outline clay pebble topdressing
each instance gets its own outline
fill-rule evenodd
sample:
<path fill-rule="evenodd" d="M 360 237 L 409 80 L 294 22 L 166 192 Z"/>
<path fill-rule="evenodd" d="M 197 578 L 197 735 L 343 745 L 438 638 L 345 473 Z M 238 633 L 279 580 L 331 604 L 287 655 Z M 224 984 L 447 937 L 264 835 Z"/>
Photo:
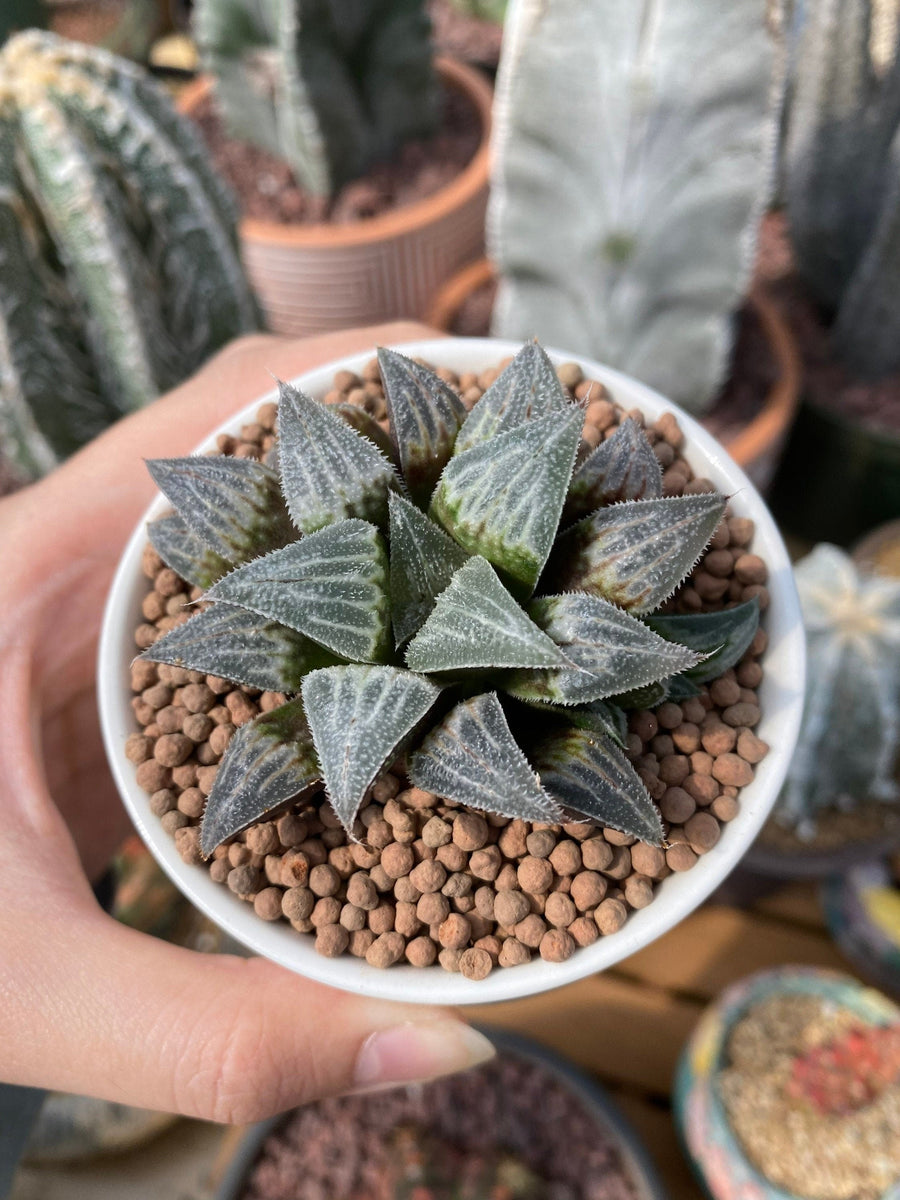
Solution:
<path fill-rule="evenodd" d="M 212 878 L 252 904 L 261 920 L 289 921 L 300 934 L 314 935 L 318 952 L 330 956 L 351 953 L 380 968 L 404 961 L 422 967 L 436 963 L 477 981 L 494 969 L 528 962 L 536 954 L 549 961 L 565 961 L 581 947 L 619 931 L 630 912 L 653 901 L 655 885 L 673 871 L 689 870 L 718 840 L 723 824 L 738 815 L 740 793 L 768 748 L 752 732 L 761 717 L 757 695 L 767 637 L 761 627 L 743 660 L 689 700 L 631 713 L 627 750 L 665 821 L 666 843 L 661 849 L 586 822 L 549 825 L 480 815 L 407 785 L 400 764 L 377 783 L 360 814 L 360 842 L 351 843 L 321 792 L 252 827 L 216 850 L 208 866 Z M 283 703 L 285 696 L 242 687 L 176 667 L 139 660 L 132 667 L 133 706 L 139 727 L 125 748 L 154 811 L 187 863 L 200 864 L 199 824 L 220 761 L 236 728 Z M 729 516 L 722 522 L 703 558 L 669 606 L 679 612 L 713 611 L 757 596 L 763 611 L 768 603 L 766 563 L 751 552 L 753 522 Z M 192 615 L 185 605 L 199 596 L 147 547 L 143 563 L 148 589 L 134 643 L 141 650 Z M 669 413 L 645 430 L 661 466 L 666 496 L 713 490 L 708 480 L 696 479 L 680 452 L 683 435 Z M 625 415 L 596 381 L 585 380 L 575 364 L 563 364 L 557 374 L 573 396 L 586 403 L 585 443 L 592 448 L 611 435 Z M 386 408 L 376 360 L 358 376 L 340 371 L 325 401 L 358 404 L 386 427 Z M 274 445 L 275 405 L 268 404 L 238 438 L 220 437 L 219 452 L 259 458 Z M 478 375 L 438 371 L 471 409 L 499 372 L 501 366 Z"/>

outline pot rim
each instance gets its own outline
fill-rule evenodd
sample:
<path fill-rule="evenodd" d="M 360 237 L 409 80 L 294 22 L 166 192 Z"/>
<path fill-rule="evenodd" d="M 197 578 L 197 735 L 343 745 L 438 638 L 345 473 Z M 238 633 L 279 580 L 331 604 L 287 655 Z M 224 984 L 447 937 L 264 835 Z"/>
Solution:
<path fill-rule="evenodd" d="M 464 93 L 476 109 L 481 125 L 479 144 L 471 160 L 455 178 L 428 197 L 364 220 L 337 226 L 328 222 L 300 225 L 243 217 L 239 221 L 240 236 L 246 241 L 320 250 L 336 249 L 390 240 L 436 223 L 452 212 L 466 205 L 488 186 L 493 91 L 489 83 L 479 71 L 452 58 L 439 55 L 434 60 L 437 71 L 444 82 Z M 184 91 L 178 101 L 179 112 L 187 116 L 214 90 L 211 75 L 201 73 Z"/>
<path fill-rule="evenodd" d="M 686 436 L 685 454 L 692 465 L 732 497 L 733 510 L 756 521 L 755 546 L 769 565 L 771 604 L 766 617 L 769 636 L 761 698 L 763 717 L 757 733 L 772 746 L 752 782 L 742 789 L 740 814 L 724 827 L 719 843 L 688 872 L 672 874 L 661 883 L 652 904 L 632 914 L 621 931 L 578 950 L 565 963 L 547 963 L 539 958 L 513 969 L 498 969 L 477 983 L 435 966 L 423 969 L 405 965 L 382 971 L 348 955 L 330 960 L 317 954 L 311 937 L 299 935 L 285 922 L 264 922 L 251 907 L 212 880 L 206 867 L 186 865 L 149 807 L 149 797 L 135 784 L 134 769 L 123 754 L 124 742 L 134 728 L 127 678 L 146 581 L 140 571 L 147 523 L 171 507 L 159 493 L 137 525 L 124 551 L 108 597 L 99 646 L 98 697 L 105 746 L 114 778 L 135 826 L 167 874 L 198 908 L 236 939 L 254 951 L 319 982 L 375 998 L 430 1004 L 461 1005 L 488 1003 L 536 994 L 572 982 L 611 966 L 655 940 L 705 900 L 736 865 L 771 811 L 786 773 L 799 730 L 805 681 L 805 639 L 789 556 L 773 520 L 749 479 L 714 439 L 687 414 L 644 385 L 592 360 L 547 348 L 555 362 L 578 361 L 589 376 L 601 380 L 626 409 L 639 407 L 652 419 L 666 411 L 676 415 Z M 482 370 L 520 349 L 520 343 L 493 339 L 435 339 L 403 343 L 401 351 L 458 370 Z M 294 383 L 317 397 L 325 395 L 337 370 L 360 371 L 373 354 L 371 350 L 345 357 L 301 375 Z M 277 397 L 274 389 L 258 398 L 205 438 L 197 452 L 214 447 L 218 434 L 238 430 L 262 404 Z"/>

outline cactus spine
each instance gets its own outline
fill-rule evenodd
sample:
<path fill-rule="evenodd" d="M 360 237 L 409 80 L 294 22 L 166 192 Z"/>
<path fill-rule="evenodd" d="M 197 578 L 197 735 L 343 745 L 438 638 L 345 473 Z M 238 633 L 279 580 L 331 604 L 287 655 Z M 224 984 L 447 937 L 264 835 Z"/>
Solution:
<path fill-rule="evenodd" d="M 196 0 L 194 30 L 204 66 L 215 78 L 217 98 L 231 132 L 280 156 L 289 164 L 299 182 L 313 194 L 326 196 L 396 150 L 405 140 L 432 132 L 437 116 L 437 88 L 431 59 L 430 26 L 422 0 L 372 0 L 365 4 L 340 0 Z"/>
<path fill-rule="evenodd" d="M 29 31 L 11 39 L 0 54 L 0 443 L 19 470 L 31 476 L 41 473 L 124 413 L 141 406 L 194 371 L 211 352 L 236 335 L 259 327 L 258 311 L 240 262 L 232 201 L 207 165 L 199 141 L 141 69 L 98 49 L 68 42 L 48 33 Z"/>

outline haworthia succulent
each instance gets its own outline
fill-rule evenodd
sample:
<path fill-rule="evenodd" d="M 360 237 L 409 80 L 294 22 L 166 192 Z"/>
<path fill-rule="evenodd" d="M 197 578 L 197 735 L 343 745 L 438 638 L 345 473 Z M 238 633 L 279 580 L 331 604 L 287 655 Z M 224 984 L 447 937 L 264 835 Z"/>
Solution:
<path fill-rule="evenodd" d="M 234 734 L 219 768 L 203 814 L 201 826 L 201 853 L 208 858 L 219 844 L 290 800 L 321 779 L 319 768 L 301 701 L 294 700 L 243 725 Z"/>
<path fill-rule="evenodd" d="M 330 802 L 349 834 L 366 792 L 386 763 L 393 758 L 430 710 L 440 694 L 440 688 L 421 676 L 394 667 L 353 665 L 332 667 L 312 672 L 303 682 L 302 697 Z"/>
<path fill-rule="evenodd" d="M 389 498 L 390 581 L 392 617 L 395 640 L 398 647 L 406 643 L 425 621 L 434 606 L 437 596 L 445 590 L 456 572 L 466 561 L 467 555 L 456 543 L 414 505 L 398 494 L 390 493 Z"/>
<path fill-rule="evenodd" d="M 150 543 L 166 564 L 188 582 L 202 588 L 207 588 L 232 569 L 232 563 L 210 548 L 206 542 L 191 530 L 177 514 L 171 514 L 149 523 L 147 529 Z"/>
<path fill-rule="evenodd" d="M 648 792 L 624 752 L 614 740 L 599 731 L 573 728 L 548 736 L 532 755 L 543 785 L 563 805 L 651 845 L 660 845 L 664 836 L 661 817 Z"/>
<path fill-rule="evenodd" d="M 390 617 L 388 598 L 388 561 L 383 541 L 375 525 L 352 518 L 326 528 L 238 568 L 218 581 L 206 594 L 206 599 L 237 605 L 306 635 L 342 658 L 363 662 L 383 662 L 389 653 Z"/>
<path fill-rule="evenodd" d="M 478 444 L 450 460 L 440 479 L 432 499 L 431 513 L 468 552 L 485 557 L 528 593 L 533 590 L 553 545 L 581 434 L 584 414 L 577 409 L 567 414 L 553 413 L 546 417 L 529 420 Z"/>
<path fill-rule="evenodd" d="M 697 614 L 668 614 L 645 617 L 645 623 L 663 637 L 678 645 L 690 648 L 705 656 L 704 660 L 687 668 L 687 674 L 694 683 L 708 682 L 718 677 L 741 660 L 752 642 L 759 625 L 759 601 L 755 598 L 720 612 Z"/>
<path fill-rule="evenodd" d="M 387 526 L 387 493 L 397 485 L 393 466 L 376 447 L 326 406 L 286 383 L 279 383 L 279 406 L 280 468 L 285 499 L 293 521 L 301 533 L 310 533 L 348 517 L 358 517 Z"/>
<path fill-rule="evenodd" d="M 716 492 L 649 500 L 624 502 L 601 510 L 577 524 L 559 539 L 547 574 L 559 589 L 582 589 L 602 597 L 637 615 L 651 612 L 667 599 L 696 563 L 725 512 L 727 498 Z"/>
<path fill-rule="evenodd" d="M 439 595 L 431 613 L 406 650 L 406 661 L 411 670 L 439 673 L 494 668 L 564 666 L 568 661 L 555 644 L 516 603 L 485 559 L 475 556 L 457 571 L 448 587 Z"/>
<path fill-rule="evenodd" d="M 217 554 L 233 563 L 245 562 L 259 554 L 285 544 L 293 537 L 290 522 L 280 496 L 277 475 L 267 467 L 251 459 L 220 456 L 190 456 L 185 458 L 148 460 L 147 465 L 153 479 L 194 534 Z"/>
<path fill-rule="evenodd" d="M 732 314 L 747 284 L 756 227 L 770 187 L 777 118 L 772 85 L 774 51 L 759 0 L 653 0 L 546 3 L 542 0 L 511 0 L 506 21 L 495 108 L 494 161 L 488 229 L 490 258 L 498 265 L 501 281 L 494 316 L 495 333 L 513 337 L 533 336 L 590 355 L 656 387 L 680 404 L 697 410 L 712 401 L 726 370 Z"/>
<path fill-rule="evenodd" d="M 331 406 L 331 411 L 337 413 L 350 426 L 373 443 L 381 452 L 395 467 L 399 465 L 397 459 L 397 451 L 389 435 L 381 426 L 376 419 L 361 406 L 347 402 L 341 402 Z"/>
<path fill-rule="evenodd" d="M 263 690 L 290 694 L 299 691 L 304 676 L 312 670 L 334 664 L 338 660 L 320 645 L 278 622 L 266 620 L 258 615 L 227 604 L 218 604 L 193 616 L 186 622 L 165 633 L 141 656 L 151 661 L 170 664 L 215 675 Z"/>
<path fill-rule="evenodd" d="M 601 443 L 576 470 L 568 491 L 564 513 L 564 520 L 573 520 L 605 505 L 620 501 L 658 498 L 662 496 L 662 474 L 660 464 L 652 447 L 638 424 L 630 418 L 626 418 L 612 436 Z"/>
<path fill-rule="evenodd" d="M 410 778 L 415 785 L 469 807 L 526 820 L 556 822 L 561 819 L 560 810 L 544 791 L 539 780 L 513 737 L 501 705 L 495 694 L 483 694 L 457 705 L 424 739 L 410 761 Z"/>

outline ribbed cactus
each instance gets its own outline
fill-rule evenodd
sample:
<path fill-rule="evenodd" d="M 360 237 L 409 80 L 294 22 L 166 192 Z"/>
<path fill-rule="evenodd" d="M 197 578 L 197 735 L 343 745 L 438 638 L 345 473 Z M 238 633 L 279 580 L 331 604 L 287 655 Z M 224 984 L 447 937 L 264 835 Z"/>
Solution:
<path fill-rule="evenodd" d="M 900 307 L 896 304 L 900 283 L 900 64 L 896 52 L 886 65 L 874 61 L 872 39 L 874 0 L 804 0 L 792 64 L 792 100 L 784 152 L 784 190 L 790 233 L 799 269 L 814 298 L 832 315 L 835 348 L 849 369 L 859 378 L 876 378 L 900 367 Z"/>
<path fill-rule="evenodd" d="M 432 132 L 437 118 L 437 89 L 430 48 L 430 24 L 421 0 L 212 0 L 194 0 L 194 31 L 204 67 L 214 75 L 217 98 L 231 132 L 276 154 L 288 163 L 300 183 L 313 194 L 328 196 L 376 162 L 390 157 L 405 140 Z"/>
<path fill-rule="evenodd" d="M 143 70 L 106 52 L 33 30 L 8 40 L 0 55 L 0 446 L 25 476 L 39 475 L 126 412 L 139 407 L 195 370 L 211 352 L 239 333 L 259 327 L 258 311 L 240 262 L 232 201 L 208 166 L 197 137 Z"/>
<path fill-rule="evenodd" d="M 727 368 L 733 316 L 747 282 L 757 224 L 768 193 L 775 142 L 776 107 L 773 103 L 773 51 L 765 26 L 765 0 L 556 0 L 512 0 L 507 13 L 495 111 L 495 160 L 488 228 L 489 250 L 501 277 L 493 331 L 508 337 L 533 336 L 596 357 L 656 387 L 690 410 L 700 410 L 712 400 Z"/>
<path fill-rule="evenodd" d="M 779 810 L 781 816 L 796 826 L 801 835 L 812 833 L 820 810 L 872 798 L 897 799 L 898 787 L 895 773 L 900 742 L 900 581 L 861 573 L 851 559 L 839 548 L 823 543 L 796 566 L 795 577 L 800 595 L 807 640 L 807 694 L 800 739 L 790 767 Z"/>

